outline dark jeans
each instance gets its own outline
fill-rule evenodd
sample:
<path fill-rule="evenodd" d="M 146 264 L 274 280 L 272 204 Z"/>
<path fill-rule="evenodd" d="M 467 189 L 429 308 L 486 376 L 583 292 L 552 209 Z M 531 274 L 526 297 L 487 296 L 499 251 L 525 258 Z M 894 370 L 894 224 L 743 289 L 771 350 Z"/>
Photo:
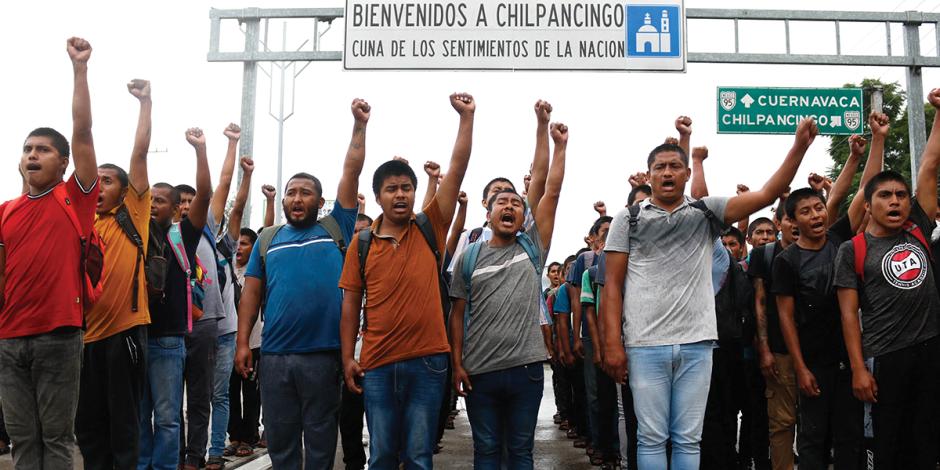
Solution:
<path fill-rule="evenodd" d="M 85 469 L 136 469 L 138 462 L 139 438 L 140 431 L 139 412 L 143 389 L 146 383 L 148 343 L 146 325 L 134 327 L 104 339 L 86 344 L 84 348 L 79 400 L 75 424 L 76 438 L 83 457 Z"/>
<path fill-rule="evenodd" d="M 703 427 L 701 445 L 701 469 L 720 470 L 735 468 L 737 463 L 736 445 L 738 430 L 738 413 L 743 407 L 744 387 L 742 347 L 740 341 L 721 341 L 718 348 L 713 350 L 713 365 Z"/>
<path fill-rule="evenodd" d="M 741 425 L 739 436 L 739 462 L 742 467 L 749 468 L 752 461 L 755 470 L 769 470 L 770 466 L 769 445 L 769 424 L 765 381 L 759 367 L 759 361 L 756 352 L 752 346 L 745 346 L 743 368 L 744 382 Z"/>
<path fill-rule="evenodd" d="M 875 358 L 873 372 L 878 388 L 877 402 L 872 407 L 874 438 L 874 457 L 876 469 L 935 469 L 938 453 L 937 443 L 940 433 L 938 422 L 940 407 L 938 400 L 940 396 L 940 336 L 927 341 Z"/>
<path fill-rule="evenodd" d="M 622 424 L 624 431 L 620 436 L 621 441 L 620 446 L 624 469 L 634 470 L 638 468 L 637 459 L 638 437 L 638 423 L 636 414 L 634 408 L 632 392 L 628 383 L 619 386 L 620 398 L 622 407 L 621 411 Z"/>
<path fill-rule="evenodd" d="M 800 470 L 824 470 L 828 468 L 829 454 L 828 441 L 834 450 L 834 470 L 846 470 L 859 468 L 861 464 L 861 448 L 863 433 L 863 404 L 853 396 L 851 371 L 844 362 L 830 365 L 809 367 L 815 378 L 821 393 L 818 397 L 799 396 L 797 441 Z"/>
<path fill-rule="evenodd" d="M 446 383 L 448 359 L 446 354 L 435 354 L 387 364 L 367 371 L 362 379 L 362 384 L 370 442 L 369 470 L 398 470 L 400 461 L 406 470 L 429 470 L 434 467 L 432 460 L 438 417 Z"/>
<path fill-rule="evenodd" d="M 555 400 L 556 409 L 559 415 L 565 420 L 569 418 L 571 403 L 571 387 L 567 378 L 567 373 L 564 366 L 554 361 L 550 362 L 552 373 L 552 382 Z"/>
<path fill-rule="evenodd" d="M 533 469 L 533 457 L 534 435 L 544 385 L 544 367 L 542 363 L 533 363 L 527 365 L 471 376 L 472 391 L 467 395 L 467 411 L 474 442 L 474 468 L 478 470 L 498 470 L 502 468 L 502 448 L 505 441 L 508 452 L 506 466 L 508 470 Z"/>
<path fill-rule="evenodd" d="M 7 432 L 2 410 L 2 407 L 0 407 L 0 441 L 8 445 L 10 444 L 10 438 Z"/>
<path fill-rule="evenodd" d="M 260 384 L 268 452 L 275 469 L 333 469 L 337 438 L 340 404 L 340 391 L 342 376 L 338 350 L 298 354 L 262 354 Z"/>
<path fill-rule="evenodd" d="M 579 436 L 590 439 L 589 430 L 586 389 L 585 385 L 582 359 L 576 358 L 572 366 L 566 367 L 565 372 L 567 376 L 567 381 L 570 387 L 571 399 L 571 408 L 569 409 L 568 418 L 569 424 L 575 428 Z"/>
<path fill-rule="evenodd" d="M 602 457 L 609 460 L 619 454 L 617 386 L 611 378 L 593 363 L 594 347 L 590 338 L 582 338 L 585 356 L 583 363 L 584 376 L 590 429 L 590 436 L 596 450 L 600 452 Z"/>
<path fill-rule="evenodd" d="M 256 445 L 260 439 L 259 431 L 261 404 L 260 393 L 257 374 L 260 357 L 260 347 L 251 350 L 252 358 L 252 369 L 257 372 L 248 378 L 244 378 L 233 369 L 230 381 L 230 413 L 228 429 L 230 441 Z"/>
<path fill-rule="evenodd" d="M 362 444 L 365 410 L 363 396 L 349 391 L 347 387 L 342 386 L 342 402 L 340 412 L 340 430 L 343 454 L 343 461 L 347 470 L 364 469 L 366 462 L 366 455 Z"/>
<path fill-rule="evenodd" d="M 186 349 L 186 360 L 184 374 L 186 401 L 186 429 L 180 433 L 182 457 L 181 461 L 187 464 L 198 464 L 205 458 L 209 435 L 210 404 L 213 390 L 215 356 L 217 341 L 217 321 L 213 320 L 194 322 L 192 332 L 185 337 Z"/>
<path fill-rule="evenodd" d="M 61 334 L 46 334 L 35 336 L 0 340 L 0 398 L 5 415 L 7 430 L 14 443 L 13 454 L 14 468 L 24 470 L 69 469 L 73 468 L 72 449 L 74 434 L 74 419 L 77 407 L 83 346 L 82 331 L 77 331 Z"/>

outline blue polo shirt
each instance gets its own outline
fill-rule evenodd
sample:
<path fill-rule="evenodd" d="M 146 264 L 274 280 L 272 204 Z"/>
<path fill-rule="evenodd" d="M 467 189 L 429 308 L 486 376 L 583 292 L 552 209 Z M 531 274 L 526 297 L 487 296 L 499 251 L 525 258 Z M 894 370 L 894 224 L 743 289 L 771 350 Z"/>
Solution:
<path fill-rule="evenodd" d="M 254 245 L 247 267 L 246 276 L 261 279 L 265 284 L 265 320 L 261 349 L 263 354 L 293 354 L 340 349 L 339 328 L 343 295 L 338 285 L 344 261 L 343 255 L 326 230 L 317 224 L 311 227 L 300 229 L 287 224 L 277 232 L 267 252 L 265 267 L 262 267 L 258 242 Z M 336 203 L 331 213 L 339 225 L 347 247 L 351 239 L 358 211 L 356 207 L 349 209 L 342 208 Z"/>

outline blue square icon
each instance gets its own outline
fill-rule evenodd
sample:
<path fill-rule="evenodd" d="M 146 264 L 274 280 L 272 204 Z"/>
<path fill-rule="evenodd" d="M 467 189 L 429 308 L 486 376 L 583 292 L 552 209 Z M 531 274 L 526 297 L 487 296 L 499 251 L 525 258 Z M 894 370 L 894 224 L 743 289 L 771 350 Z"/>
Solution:
<path fill-rule="evenodd" d="M 681 43 L 680 10 L 679 5 L 626 5 L 626 29 L 627 55 L 634 57 L 680 57 L 682 53 Z"/>

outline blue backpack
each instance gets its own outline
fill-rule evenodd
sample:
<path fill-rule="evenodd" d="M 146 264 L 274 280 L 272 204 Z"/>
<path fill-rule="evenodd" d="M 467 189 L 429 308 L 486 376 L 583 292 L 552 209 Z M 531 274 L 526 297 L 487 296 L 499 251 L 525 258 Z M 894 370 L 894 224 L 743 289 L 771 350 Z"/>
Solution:
<path fill-rule="evenodd" d="M 463 263 L 461 269 L 461 274 L 465 284 L 468 295 L 464 312 L 464 335 L 466 336 L 469 326 L 471 311 L 472 276 L 482 247 L 485 241 L 479 240 L 468 245 L 463 254 Z M 534 266 L 538 276 L 541 277 L 543 269 L 540 260 L 540 255 L 532 239 L 526 233 L 518 233 L 516 239 L 516 243 L 520 245 L 526 253 Z"/>

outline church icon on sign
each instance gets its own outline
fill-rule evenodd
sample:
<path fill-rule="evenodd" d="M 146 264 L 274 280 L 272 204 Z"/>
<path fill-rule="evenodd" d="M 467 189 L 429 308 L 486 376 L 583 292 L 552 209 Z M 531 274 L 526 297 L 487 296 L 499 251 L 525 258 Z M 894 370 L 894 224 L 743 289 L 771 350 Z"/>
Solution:
<path fill-rule="evenodd" d="M 679 57 L 681 53 L 680 9 L 678 5 L 626 5 L 626 23 L 627 55 L 634 57 Z"/>

